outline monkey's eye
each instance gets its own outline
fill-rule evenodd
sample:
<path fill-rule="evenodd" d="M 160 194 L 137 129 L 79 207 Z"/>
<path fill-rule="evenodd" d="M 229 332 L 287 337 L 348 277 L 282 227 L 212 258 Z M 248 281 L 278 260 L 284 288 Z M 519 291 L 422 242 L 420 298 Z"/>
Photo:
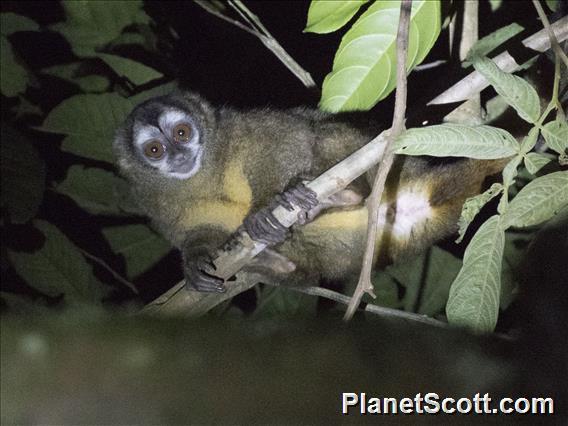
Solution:
<path fill-rule="evenodd" d="M 173 130 L 173 140 L 178 143 L 185 143 L 189 141 L 191 137 L 192 130 L 190 126 L 189 125 L 184 123 L 179 123 L 181 124 L 176 125 Z"/>
<path fill-rule="evenodd" d="M 157 140 L 152 140 L 144 145 L 144 153 L 146 157 L 156 160 L 162 158 L 165 152 L 165 146 Z"/>

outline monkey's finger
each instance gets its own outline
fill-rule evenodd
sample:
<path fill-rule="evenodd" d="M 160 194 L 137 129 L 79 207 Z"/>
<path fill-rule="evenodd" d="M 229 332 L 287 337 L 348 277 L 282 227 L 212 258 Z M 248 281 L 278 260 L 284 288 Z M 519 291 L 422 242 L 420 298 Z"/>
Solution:
<path fill-rule="evenodd" d="M 305 186 L 302 184 L 286 192 L 281 196 L 286 202 L 294 204 L 301 208 L 305 210 L 309 210 L 314 207 L 318 204 L 317 195 L 315 192 Z"/>
<path fill-rule="evenodd" d="M 194 289 L 201 292 L 207 292 L 211 293 L 213 292 L 218 293 L 222 293 L 226 291 L 226 289 L 223 282 L 220 283 L 215 280 L 210 280 L 211 277 L 203 276 L 201 279 L 190 281 L 190 286 Z"/>
<path fill-rule="evenodd" d="M 274 217 L 270 211 L 263 209 L 252 216 L 245 219 L 244 226 L 252 239 L 259 242 L 270 245 L 280 243 L 286 238 L 288 230 Z"/>

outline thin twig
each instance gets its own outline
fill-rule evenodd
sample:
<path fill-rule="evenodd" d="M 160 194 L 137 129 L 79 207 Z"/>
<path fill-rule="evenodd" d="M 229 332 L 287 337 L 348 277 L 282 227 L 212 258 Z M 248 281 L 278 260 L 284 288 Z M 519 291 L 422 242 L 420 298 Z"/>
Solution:
<path fill-rule="evenodd" d="M 201 7 L 208 12 L 217 17 L 255 36 L 258 36 L 258 33 L 254 30 L 252 30 L 238 21 L 231 18 L 223 14 L 210 6 L 207 1 L 199 0 L 194 0 L 197 5 Z"/>
<path fill-rule="evenodd" d="M 566 54 L 562 49 L 559 44 L 554 32 L 551 28 L 551 25 L 539 1 L 540 0 L 532 0 L 534 5 L 541 20 L 548 34 L 552 48 L 556 55 L 563 60 L 565 66 L 568 67 L 568 58 Z"/>
<path fill-rule="evenodd" d="M 366 246 L 362 269 L 357 287 L 354 293 L 343 320 L 350 320 L 360 303 L 363 294 L 367 293 L 374 297 L 371 275 L 373 263 L 375 244 L 377 240 L 378 229 L 379 209 L 387 176 L 394 160 L 394 153 L 391 148 L 394 141 L 404 131 L 407 91 L 406 64 L 408 45 L 408 38 L 412 0 L 402 0 L 400 10 L 400 15 L 397 36 L 397 84 L 393 117 L 393 124 L 387 139 L 384 156 L 380 164 L 373 184 L 373 188 L 368 200 L 369 217 Z"/>
<path fill-rule="evenodd" d="M 138 289 L 131 283 L 122 277 L 121 275 L 116 272 L 101 259 L 80 248 L 79 249 L 82 254 L 93 261 L 101 266 L 114 276 L 114 278 L 132 290 L 135 294 L 139 294 Z"/>
<path fill-rule="evenodd" d="M 208 12 L 257 37 L 304 85 L 307 89 L 315 90 L 316 86 L 315 82 L 309 73 L 300 66 L 285 50 L 266 28 L 261 22 L 259 18 L 255 15 L 239 0 L 229 1 L 229 5 L 237 12 L 246 23 L 246 25 L 227 16 L 209 5 L 207 1 L 199 0 L 194 0 L 194 2 Z"/>
<path fill-rule="evenodd" d="M 438 327 L 445 328 L 449 327 L 448 323 L 423 315 L 385 307 L 371 304 L 367 304 L 363 309 L 367 312 L 383 317 L 401 319 L 409 321 L 422 323 Z M 324 298 L 339 303 L 347 305 L 350 303 L 351 299 L 350 297 L 328 289 L 320 287 L 295 287 L 281 286 L 284 288 L 305 294 Z"/>

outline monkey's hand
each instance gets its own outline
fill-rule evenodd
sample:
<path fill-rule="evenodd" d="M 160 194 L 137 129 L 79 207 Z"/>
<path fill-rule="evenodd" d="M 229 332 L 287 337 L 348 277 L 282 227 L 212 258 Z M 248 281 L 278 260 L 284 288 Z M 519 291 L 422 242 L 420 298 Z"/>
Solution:
<path fill-rule="evenodd" d="M 301 208 L 298 214 L 298 222 L 305 223 L 309 211 L 318 205 L 317 194 L 303 184 L 301 184 L 276 196 L 274 202 L 269 206 L 260 210 L 253 214 L 246 217 L 243 223 L 243 227 L 253 240 L 257 241 L 270 246 L 278 244 L 284 241 L 288 234 L 288 229 L 277 220 L 272 213 L 273 209 L 278 206 L 282 206 L 289 211 L 293 211 L 295 207 Z"/>
<path fill-rule="evenodd" d="M 209 255 L 205 254 L 201 254 L 190 260 L 184 262 L 184 271 L 186 288 L 190 290 L 196 290 L 202 292 L 211 292 L 222 293 L 226 291 L 223 279 L 217 277 L 213 275 L 215 268 Z"/>

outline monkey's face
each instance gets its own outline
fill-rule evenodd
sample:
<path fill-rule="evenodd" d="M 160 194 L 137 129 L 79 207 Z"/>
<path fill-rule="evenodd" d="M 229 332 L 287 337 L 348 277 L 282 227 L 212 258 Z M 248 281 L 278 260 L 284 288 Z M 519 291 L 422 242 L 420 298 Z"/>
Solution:
<path fill-rule="evenodd" d="M 139 106 L 131 114 L 131 131 L 133 155 L 145 166 L 154 169 L 164 176 L 179 179 L 188 179 L 198 172 L 201 165 L 203 150 L 200 131 L 195 118 L 179 105 L 169 102 L 165 99 L 156 99 Z"/>

